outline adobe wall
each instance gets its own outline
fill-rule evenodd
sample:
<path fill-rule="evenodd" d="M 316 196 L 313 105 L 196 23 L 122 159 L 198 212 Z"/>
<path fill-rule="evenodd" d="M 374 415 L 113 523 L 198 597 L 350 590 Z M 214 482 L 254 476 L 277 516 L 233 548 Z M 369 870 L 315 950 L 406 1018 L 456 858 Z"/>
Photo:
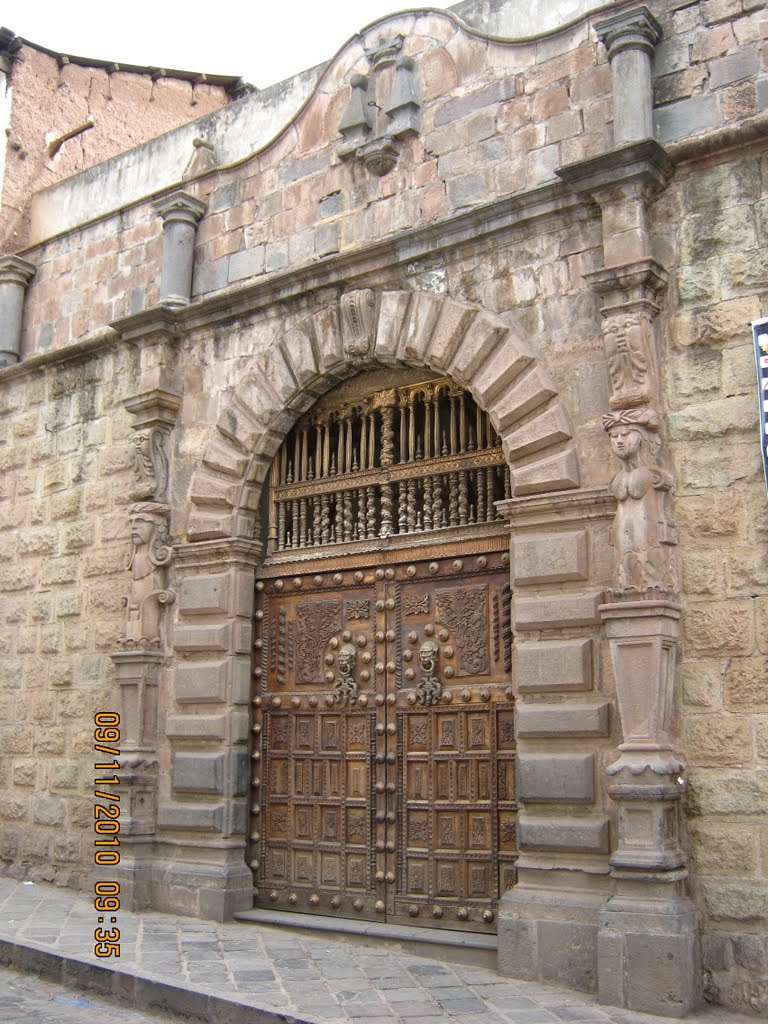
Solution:
<path fill-rule="evenodd" d="M 227 104 L 230 98 L 223 86 L 159 75 L 153 78 L 149 71 L 144 74 L 122 70 L 59 62 L 55 56 L 25 44 L 11 54 L 0 55 L 0 87 L 7 96 L 10 117 L 3 124 L 7 137 L 3 139 L 5 172 L 0 174 L 2 217 L 0 221 L 0 253 L 15 252 L 29 243 L 29 202 L 34 193 Z M 49 143 L 86 124 L 89 117 L 94 120 L 94 126 L 62 144 L 55 154 L 49 153 Z"/>
<path fill-rule="evenodd" d="M 520 737 L 522 755 L 570 760 L 581 787 L 574 801 L 552 805 L 522 767 L 523 812 L 532 824 L 527 871 L 551 896 L 547 912 L 535 893 L 513 910 L 530 941 L 506 960 L 512 972 L 598 988 L 597 965 L 611 962 L 598 937 L 615 932 L 598 916 L 615 883 L 621 793 L 611 798 L 604 769 L 616 760 L 623 735 L 613 661 L 597 607 L 615 572 L 607 532 L 616 505 L 607 488 L 618 467 L 601 423 L 615 394 L 601 330 L 600 268 L 634 257 L 659 261 L 669 277 L 647 301 L 656 303 L 657 405 L 672 473 L 682 611 L 675 745 L 686 766 L 682 843 L 690 859 L 690 892 L 703 932 L 700 978 L 707 998 L 744 1011 L 765 1012 L 768 833 L 768 522 L 759 448 L 750 321 L 767 313 L 768 165 L 763 140 L 768 97 L 768 18 L 761 3 L 649 3 L 665 34 L 654 55 L 655 123 L 672 161 L 647 148 L 633 158 L 645 183 L 642 201 L 615 183 L 616 169 L 579 164 L 613 150 L 612 68 L 594 27 L 605 11 L 533 43 L 489 41 L 443 14 L 401 15 L 341 49 L 301 111 L 274 143 L 242 162 L 184 183 L 184 192 L 208 205 L 197 227 L 190 305 L 161 306 L 163 221 L 151 201 L 142 201 L 20 253 L 37 269 L 27 291 L 21 365 L 2 370 L 0 557 L 4 655 L 0 678 L 3 731 L 3 864 L 12 874 L 86 885 L 92 866 L 91 713 L 118 700 L 111 657 L 124 626 L 135 428 L 123 401 L 162 387 L 181 396 L 181 408 L 170 428 L 170 533 L 178 548 L 167 579 L 178 600 L 166 610 L 168 658 L 159 674 L 157 870 L 146 891 L 172 908 L 223 916 L 246 895 L 244 798 L 233 768 L 248 749 L 249 582 L 258 559 L 257 497 L 269 460 L 291 423 L 335 379 L 361 369 L 339 340 L 334 373 L 327 370 L 324 339 L 344 338 L 337 318 L 341 294 L 369 288 L 386 314 L 369 351 L 405 361 L 430 349 L 438 309 L 457 307 L 510 332 L 504 345 L 527 344 L 547 383 L 514 409 L 506 434 L 527 430 L 541 440 L 521 450 L 506 444 L 514 472 L 575 452 L 579 475 L 516 493 L 510 513 L 524 569 L 518 590 L 523 626 L 516 648 L 532 679 L 538 670 L 527 655 L 588 640 L 595 646 L 590 663 L 565 659 L 574 687 L 519 694 L 532 731 Z M 396 167 L 380 178 L 337 148 L 352 75 L 369 71 L 362 44 L 399 33 L 421 76 L 421 124 L 399 142 Z M 534 543 L 560 529 L 587 537 L 588 569 L 561 579 Z M 585 956 L 537 965 L 524 957 L 550 934 L 584 944 Z M 557 710 L 611 704 L 609 726 L 573 724 L 559 734 Z M 196 790 L 173 784 L 178 754 L 214 766 Z M 557 815 L 575 825 L 565 839 L 546 827 Z M 198 578 L 227 579 L 222 591 L 199 593 Z M 546 707 L 546 723 L 535 725 L 536 706 Z"/>

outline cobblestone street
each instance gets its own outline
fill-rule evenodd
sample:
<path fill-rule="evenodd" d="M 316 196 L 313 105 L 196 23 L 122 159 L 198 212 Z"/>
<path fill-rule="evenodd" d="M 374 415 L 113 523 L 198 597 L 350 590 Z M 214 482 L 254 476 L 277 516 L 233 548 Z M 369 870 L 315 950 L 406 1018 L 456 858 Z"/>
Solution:
<path fill-rule="evenodd" d="M 7 1024 L 85 1023 L 97 1017 L 104 1024 L 155 1022 L 165 1019 L 151 1014 L 172 1010 L 193 1020 L 221 1024 L 304 1021 L 319 1024 L 660 1024 L 668 1019 L 598 1005 L 593 996 L 551 986 L 505 979 L 490 969 L 436 961 L 370 945 L 345 943 L 252 924 L 210 922 L 149 912 L 119 914 L 121 953 L 119 960 L 99 961 L 92 952 L 95 915 L 90 896 L 40 883 L 30 884 L 2 878 L 0 882 L 0 961 L 14 968 L 3 975 L 0 1009 Z M 754 1024 L 755 1019 L 709 1007 L 686 1018 L 689 1024 Z M 32 980 L 16 973 L 17 966 L 42 976 Z M 112 994 L 126 1005 L 124 1009 L 103 1002 Z"/>
<path fill-rule="evenodd" d="M 170 1024 L 180 1019 L 164 1014 L 149 1014 L 136 1011 L 95 996 L 87 996 L 75 990 L 46 981 L 30 974 L 3 967 L 0 971 L 0 1018 L 7 1024 L 88 1024 L 92 1022 L 102 1024 Z"/>

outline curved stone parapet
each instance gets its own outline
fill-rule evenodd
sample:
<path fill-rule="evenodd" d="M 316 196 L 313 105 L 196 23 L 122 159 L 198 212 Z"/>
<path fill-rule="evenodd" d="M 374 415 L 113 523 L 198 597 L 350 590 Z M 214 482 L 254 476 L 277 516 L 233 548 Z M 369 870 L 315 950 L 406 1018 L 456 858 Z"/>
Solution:
<path fill-rule="evenodd" d="M 528 495 L 576 488 L 580 485 L 579 466 L 569 419 L 547 370 L 529 347 L 500 316 L 475 306 L 429 293 L 390 291 L 378 295 L 366 347 L 358 335 L 343 330 L 339 305 L 323 308 L 288 331 L 267 351 L 256 355 L 240 383 L 231 391 L 192 482 L 187 537 L 191 541 L 233 536 L 252 537 L 260 491 L 273 457 L 294 421 L 338 381 L 374 366 L 427 368 L 449 375 L 471 392 L 478 403 L 489 413 L 502 442 L 511 470 L 513 495 Z"/>

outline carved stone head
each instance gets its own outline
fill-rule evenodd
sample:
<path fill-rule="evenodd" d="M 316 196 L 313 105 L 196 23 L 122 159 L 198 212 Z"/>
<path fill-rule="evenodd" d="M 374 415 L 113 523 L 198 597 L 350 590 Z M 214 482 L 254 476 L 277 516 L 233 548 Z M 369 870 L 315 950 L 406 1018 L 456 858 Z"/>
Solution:
<path fill-rule="evenodd" d="M 647 408 L 620 410 L 603 417 L 603 427 L 609 435 L 614 454 L 625 463 L 651 464 L 660 450 L 661 439 L 659 433 L 659 417 L 655 410 Z"/>

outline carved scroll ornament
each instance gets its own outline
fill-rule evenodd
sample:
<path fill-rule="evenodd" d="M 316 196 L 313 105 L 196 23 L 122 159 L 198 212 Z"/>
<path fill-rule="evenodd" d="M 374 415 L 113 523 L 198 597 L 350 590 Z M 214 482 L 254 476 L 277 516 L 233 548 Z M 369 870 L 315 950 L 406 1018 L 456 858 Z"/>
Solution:
<path fill-rule="evenodd" d="M 370 288 L 345 293 L 340 300 L 341 317 L 345 351 L 352 356 L 365 356 L 372 351 L 376 321 L 376 295 Z"/>
<path fill-rule="evenodd" d="M 480 585 L 438 590 L 435 595 L 437 615 L 437 621 L 446 626 L 450 631 L 459 653 L 461 668 L 471 675 L 488 673 L 488 616 L 487 612 L 488 590 L 487 585 Z"/>
<path fill-rule="evenodd" d="M 603 417 L 603 425 L 610 438 L 613 452 L 622 462 L 622 468 L 611 481 L 610 488 L 618 503 L 612 538 L 617 560 L 615 595 L 619 597 L 661 596 L 676 591 L 674 547 L 677 543 L 677 532 L 668 510 L 668 498 L 672 483 L 671 474 L 659 465 L 660 439 L 658 414 L 649 407 L 619 411 Z"/>

